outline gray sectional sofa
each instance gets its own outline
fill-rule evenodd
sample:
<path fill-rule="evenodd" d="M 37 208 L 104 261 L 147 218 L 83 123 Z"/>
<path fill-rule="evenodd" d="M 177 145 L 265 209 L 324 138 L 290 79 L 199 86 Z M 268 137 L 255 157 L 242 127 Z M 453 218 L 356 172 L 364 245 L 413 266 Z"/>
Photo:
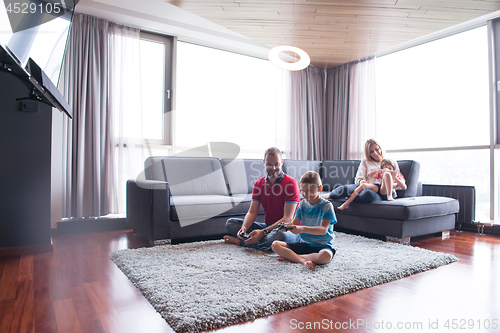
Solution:
<path fill-rule="evenodd" d="M 128 180 L 127 185 L 127 225 L 137 233 L 147 238 L 152 242 L 164 239 L 171 239 L 173 243 L 198 239 L 206 239 L 225 235 L 225 222 L 230 217 L 244 217 L 250 205 L 252 186 L 257 179 L 265 175 L 265 169 L 262 160 L 254 159 L 221 159 L 205 157 L 150 157 L 145 162 L 144 179 Z M 351 232 L 381 237 L 406 243 L 413 237 L 447 231 L 455 228 L 456 215 L 459 210 L 458 200 L 452 198 L 420 196 L 419 169 L 418 161 L 398 161 L 401 170 L 407 182 L 407 190 L 398 192 L 398 198 L 392 202 L 376 201 L 368 204 L 354 203 L 345 211 L 336 210 L 338 222 L 334 228 Z M 320 161 L 288 160 L 284 159 L 283 170 L 298 181 L 303 173 L 310 170 L 318 171 L 322 178 L 325 192 L 329 192 L 338 186 L 353 183 L 360 161 Z M 331 200 L 335 207 L 339 206 L 344 200 Z M 265 218 L 261 207 L 261 222 Z"/>

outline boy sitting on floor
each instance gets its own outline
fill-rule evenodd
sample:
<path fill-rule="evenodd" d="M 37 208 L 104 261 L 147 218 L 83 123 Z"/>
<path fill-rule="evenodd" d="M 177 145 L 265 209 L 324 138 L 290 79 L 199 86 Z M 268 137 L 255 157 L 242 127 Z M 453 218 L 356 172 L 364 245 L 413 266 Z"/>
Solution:
<path fill-rule="evenodd" d="M 300 235 L 299 242 L 288 243 L 281 241 L 274 241 L 272 245 L 272 250 L 280 256 L 278 260 L 282 261 L 286 259 L 297 263 L 301 263 L 311 270 L 315 268 L 316 264 L 325 264 L 331 261 L 335 253 L 333 246 L 333 224 L 337 222 L 332 204 L 328 200 L 321 198 L 320 194 L 322 189 L 322 184 L 320 176 L 317 172 L 309 171 L 302 176 L 299 183 L 302 195 L 304 198 L 300 203 L 296 211 L 294 220 L 290 223 L 284 226 L 293 233 Z"/>

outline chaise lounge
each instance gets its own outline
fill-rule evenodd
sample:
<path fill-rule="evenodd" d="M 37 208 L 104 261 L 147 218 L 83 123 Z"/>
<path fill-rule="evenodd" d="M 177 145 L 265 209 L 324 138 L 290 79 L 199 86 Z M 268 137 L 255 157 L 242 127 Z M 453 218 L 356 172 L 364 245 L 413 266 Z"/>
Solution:
<path fill-rule="evenodd" d="M 150 157 L 145 162 L 144 179 L 128 180 L 127 185 L 127 224 L 134 232 L 147 238 L 151 243 L 168 238 L 174 243 L 198 239 L 214 238 L 225 234 L 225 221 L 231 217 L 244 217 L 250 205 L 252 186 L 257 179 L 265 175 L 265 169 L 261 159 L 222 159 L 206 157 Z M 409 243 L 411 237 L 448 231 L 455 228 L 456 215 L 459 211 L 459 202 L 452 198 L 420 195 L 422 184 L 418 183 L 419 171 L 419 162 L 406 160 L 398 161 L 402 173 L 406 179 L 408 188 L 404 191 L 398 191 L 397 199 L 393 201 L 378 201 L 367 204 L 354 203 L 345 211 L 336 210 L 337 220 L 336 229 L 379 237 L 404 243 Z M 317 171 L 322 177 L 325 192 L 330 191 L 340 185 L 353 183 L 360 160 L 338 161 L 330 160 L 324 161 L 284 160 L 283 170 L 298 181 L 303 173 L 310 170 Z M 338 207 L 344 200 L 331 200 L 334 206 Z M 261 208 L 261 221 L 265 217 Z"/>

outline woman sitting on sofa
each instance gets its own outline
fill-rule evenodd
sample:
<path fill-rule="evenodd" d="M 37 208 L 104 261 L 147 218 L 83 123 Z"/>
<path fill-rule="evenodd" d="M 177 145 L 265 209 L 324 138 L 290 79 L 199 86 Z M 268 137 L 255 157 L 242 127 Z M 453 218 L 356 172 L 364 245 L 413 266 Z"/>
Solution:
<path fill-rule="evenodd" d="M 364 153 L 365 151 L 365 159 L 362 160 L 357 171 L 354 184 L 348 184 L 337 187 L 333 191 L 329 193 L 328 198 L 333 199 L 340 199 L 350 197 L 356 188 L 361 184 L 366 182 L 369 183 L 374 183 L 375 179 L 368 176 L 368 174 L 372 171 L 380 169 L 380 163 L 384 158 L 383 151 L 379 143 L 374 139 L 368 139 L 365 144 Z M 381 200 L 380 196 L 372 190 L 362 190 L 354 200 L 354 202 L 366 203 Z M 397 171 L 399 172 L 399 167 L 396 162 Z"/>

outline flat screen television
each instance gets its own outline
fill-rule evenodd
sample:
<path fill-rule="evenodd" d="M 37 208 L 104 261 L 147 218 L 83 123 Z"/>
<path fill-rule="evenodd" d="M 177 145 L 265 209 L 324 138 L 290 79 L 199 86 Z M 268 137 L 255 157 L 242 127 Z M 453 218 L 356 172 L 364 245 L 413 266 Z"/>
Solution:
<path fill-rule="evenodd" d="M 49 101 L 60 110 L 65 112 L 71 117 L 72 113 L 67 102 L 62 97 L 55 87 L 58 83 L 75 5 L 77 1 L 28 0 L 16 2 L 4 0 L 0 7 L 0 44 L 3 49 L 4 56 L 12 57 L 18 65 L 22 67 L 30 76 L 31 81 L 35 80 L 35 89 L 37 84 L 43 89 L 37 89 L 41 95 L 47 95 L 42 100 Z M 59 103 L 54 103 L 55 99 Z M 14 72 L 18 72 L 18 68 Z"/>

